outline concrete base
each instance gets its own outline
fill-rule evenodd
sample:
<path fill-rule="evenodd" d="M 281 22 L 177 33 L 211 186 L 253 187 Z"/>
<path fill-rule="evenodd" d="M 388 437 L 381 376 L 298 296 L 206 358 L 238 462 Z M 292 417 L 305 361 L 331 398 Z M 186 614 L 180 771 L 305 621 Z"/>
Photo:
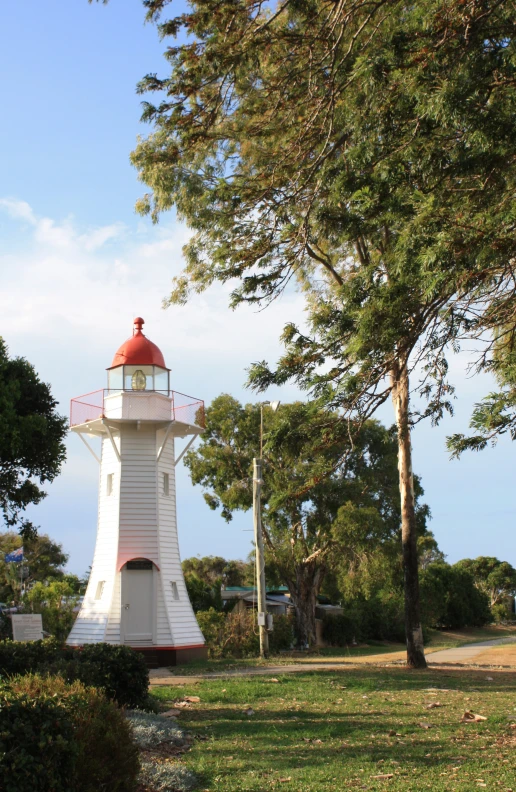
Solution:
<path fill-rule="evenodd" d="M 207 659 L 208 653 L 206 645 L 182 647 L 145 647 L 139 648 L 133 647 L 135 651 L 141 653 L 144 657 L 148 668 L 158 668 L 185 665 L 197 660 L 203 660 Z"/>

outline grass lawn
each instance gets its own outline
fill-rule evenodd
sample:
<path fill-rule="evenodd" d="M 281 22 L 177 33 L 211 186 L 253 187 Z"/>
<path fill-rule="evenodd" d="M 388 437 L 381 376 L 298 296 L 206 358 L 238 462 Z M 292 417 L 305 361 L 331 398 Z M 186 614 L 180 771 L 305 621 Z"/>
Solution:
<path fill-rule="evenodd" d="M 257 677 L 205 680 L 178 688 L 156 688 L 151 694 L 165 704 L 187 695 L 200 696 L 200 702 L 182 710 L 177 720 L 197 737 L 192 749 L 182 761 L 195 772 L 200 781 L 199 790 L 230 792 L 263 792 L 272 788 L 288 792 L 322 792 L 347 789 L 390 790 L 465 790 L 481 788 L 516 792 L 516 674 L 497 671 L 409 671 L 403 668 L 360 667 L 340 671 L 304 672 L 274 677 Z M 467 709 L 487 717 L 485 722 L 467 724 L 459 722 Z M 427 704 L 440 705 L 427 710 Z"/>

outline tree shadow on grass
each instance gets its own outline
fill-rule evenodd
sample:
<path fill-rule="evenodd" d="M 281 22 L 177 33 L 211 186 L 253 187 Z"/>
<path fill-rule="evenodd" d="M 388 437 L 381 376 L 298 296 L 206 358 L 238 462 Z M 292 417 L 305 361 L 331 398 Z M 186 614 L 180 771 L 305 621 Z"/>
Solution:
<path fill-rule="evenodd" d="M 482 697 L 483 692 L 513 694 L 516 690 L 516 675 L 504 672 L 489 671 L 489 680 L 485 671 L 428 670 L 415 672 L 404 669 L 361 669 L 342 672 L 315 672 L 279 677 L 279 684 L 263 678 L 220 680 L 203 683 L 205 690 L 197 689 L 201 696 L 200 710 L 188 711 L 189 727 L 210 737 L 203 763 L 204 780 L 208 786 L 213 780 L 209 767 L 211 763 L 230 780 L 232 776 L 243 772 L 241 765 L 234 773 L 227 759 L 228 746 L 235 746 L 240 764 L 254 777 L 289 777 L 293 773 L 305 772 L 346 774 L 348 767 L 367 767 L 369 772 L 393 771 L 399 763 L 417 773 L 435 769 L 437 774 L 447 766 L 471 760 L 467 746 L 489 732 L 487 724 L 478 724 L 473 729 L 460 723 L 463 692 Z M 425 711 L 421 705 L 431 690 L 448 698 L 442 709 Z M 356 696 L 365 690 L 371 710 L 360 709 Z M 243 714 L 242 704 L 245 700 L 255 710 L 251 717 Z M 306 705 L 312 696 L 313 709 Z M 489 724 L 496 727 L 495 718 Z M 305 701 L 296 701 L 300 695 Z"/>

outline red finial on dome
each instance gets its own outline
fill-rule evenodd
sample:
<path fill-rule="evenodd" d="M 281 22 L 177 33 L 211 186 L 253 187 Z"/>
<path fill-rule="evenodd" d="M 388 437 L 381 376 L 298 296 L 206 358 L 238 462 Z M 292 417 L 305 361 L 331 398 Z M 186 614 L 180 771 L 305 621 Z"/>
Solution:
<path fill-rule="evenodd" d="M 144 335 L 142 331 L 144 320 L 140 317 L 136 317 L 133 322 L 134 326 L 132 337 L 125 341 L 115 354 L 110 369 L 122 365 L 155 365 L 167 369 L 163 355 L 159 348 Z"/>

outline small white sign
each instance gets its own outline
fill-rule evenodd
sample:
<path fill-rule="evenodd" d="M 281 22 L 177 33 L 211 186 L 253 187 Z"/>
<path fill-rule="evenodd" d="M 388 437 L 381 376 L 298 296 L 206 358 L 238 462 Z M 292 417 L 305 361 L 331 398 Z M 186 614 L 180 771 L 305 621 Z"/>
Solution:
<path fill-rule="evenodd" d="M 12 614 L 13 637 L 14 641 L 33 641 L 43 639 L 42 617 L 41 614 Z"/>

